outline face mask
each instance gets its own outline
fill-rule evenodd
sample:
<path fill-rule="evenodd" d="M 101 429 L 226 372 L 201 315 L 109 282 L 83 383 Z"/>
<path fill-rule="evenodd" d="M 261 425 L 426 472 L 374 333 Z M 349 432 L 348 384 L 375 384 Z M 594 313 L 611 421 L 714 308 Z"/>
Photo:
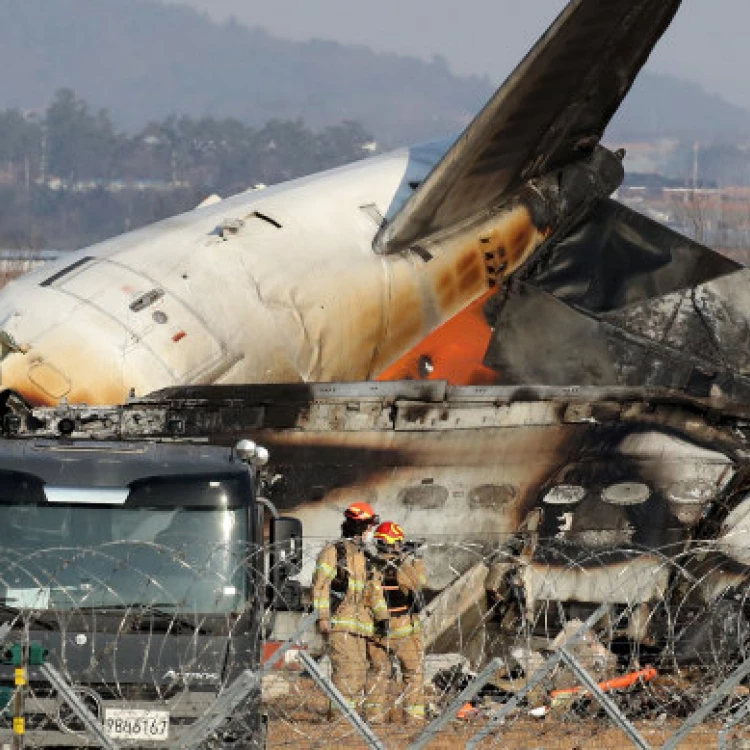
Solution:
<path fill-rule="evenodd" d="M 374 541 L 374 529 L 369 529 L 363 533 L 362 537 L 363 543 L 368 544 L 372 544 Z"/>

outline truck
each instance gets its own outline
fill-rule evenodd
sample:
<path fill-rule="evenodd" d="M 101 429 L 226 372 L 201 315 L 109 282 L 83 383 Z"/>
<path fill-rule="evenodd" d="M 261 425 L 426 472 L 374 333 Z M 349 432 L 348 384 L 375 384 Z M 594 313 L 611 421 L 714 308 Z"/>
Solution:
<path fill-rule="evenodd" d="M 118 424 L 93 436 L 76 434 L 76 410 L 54 421 L 55 436 L 44 435 L 43 422 L 50 414 L 20 423 L 17 412 L 6 410 L 0 447 L 0 624 L 3 641 L 0 650 L 0 745 L 65 748 L 89 745 L 155 747 L 187 741 L 198 721 L 217 716 L 217 697 L 261 665 L 264 631 L 285 577 L 294 574 L 300 564 L 301 524 L 296 519 L 280 517 L 271 504 L 258 496 L 258 465 L 265 457 L 262 449 L 243 439 L 228 447 L 177 438 L 170 431 L 135 440 L 129 427 Z M 219 715 L 209 746 L 265 747 L 259 685 L 252 682 L 230 720 Z M 102 733 L 98 741 L 76 707 L 84 706 Z"/>

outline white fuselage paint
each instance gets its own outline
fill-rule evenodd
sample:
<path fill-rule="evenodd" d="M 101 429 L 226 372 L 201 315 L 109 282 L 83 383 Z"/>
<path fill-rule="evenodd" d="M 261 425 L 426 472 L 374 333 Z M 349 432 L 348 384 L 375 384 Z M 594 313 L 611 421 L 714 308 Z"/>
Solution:
<path fill-rule="evenodd" d="M 446 306 L 437 302 L 434 287 L 453 259 L 450 252 L 427 263 L 413 252 L 381 257 L 371 247 L 378 228 L 377 214 L 392 215 L 412 191 L 407 184 L 421 181 L 450 145 L 447 141 L 404 150 L 270 188 L 245 193 L 67 255 L 54 264 L 16 280 L 0 293 L 0 328 L 20 349 L 6 354 L 2 364 L 2 387 L 11 387 L 36 402 L 56 403 L 61 397 L 89 403 L 120 402 L 132 388 L 138 394 L 185 383 L 231 383 L 357 380 L 371 377 L 486 289 L 484 279 Z M 157 299 L 133 311 L 133 303 L 152 291 Z M 277 221 L 278 227 L 256 214 Z"/>

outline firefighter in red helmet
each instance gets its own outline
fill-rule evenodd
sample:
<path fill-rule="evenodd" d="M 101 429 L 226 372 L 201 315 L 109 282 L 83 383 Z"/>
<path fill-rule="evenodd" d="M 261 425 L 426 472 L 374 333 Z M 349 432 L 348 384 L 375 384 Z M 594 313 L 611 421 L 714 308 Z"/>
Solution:
<path fill-rule="evenodd" d="M 368 566 L 362 537 L 379 521 L 372 506 L 365 502 L 354 502 L 346 508 L 341 529 L 341 539 L 325 546 L 318 557 L 313 577 L 313 605 L 318 614 L 318 629 L 327 639 L 334 683 L 353 709 L 360 709 L 363 702 L 367 671 L 366 641 L 377 632 L 383 634 L 387 632 L 389 616 L 379 581 L 368 575 Z"/>
<path fill-rule="evenodd" d="M 404 683 L 403 697 L 401 702 L 408 723 L 419 724 L 424 723 L 425 707 L 423 669 L 424 649 L 419 614 L 423 604 L 422 590 L 426 583 L 426 573 L 424 563 L 413 546 L 406 547 L 404 530 L 397 523 L 384 522 L 375 529 L 374 538 L 378 551 L 376 567 L 390 617 L 388 635 L 376 636 L 368 641 L 368 657 L 371 668 L 367 697 L 368 715 L 374 722 L 384 721 L 388 711 L 388 689 L 391 673 L 391 657 L 398 659 Z"/>

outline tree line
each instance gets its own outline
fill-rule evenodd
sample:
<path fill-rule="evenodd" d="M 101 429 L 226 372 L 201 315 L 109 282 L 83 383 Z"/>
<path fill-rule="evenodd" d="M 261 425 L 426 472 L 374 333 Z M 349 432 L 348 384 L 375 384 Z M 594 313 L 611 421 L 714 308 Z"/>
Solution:
<path fill-rule="evenodd" d="M 153 122 L 134 135 L 117 130 L 106 110 L 94 111 L 70 89 L 60 89 L 44 113 L 38 114 L 14 109 L 0 112 L 0 246 L 65 249 L 81 246 L 194 207 L 211 192 L 226 196 L 258 184 L 272 184 L 367 157 L 376 148 L 371 135 L 358 123 L 349 121 L 314 132 L 301 120 L 273 120 L 256 129 L 234 119 L 197 118 L 171 116 L 160 122 Z"/>

